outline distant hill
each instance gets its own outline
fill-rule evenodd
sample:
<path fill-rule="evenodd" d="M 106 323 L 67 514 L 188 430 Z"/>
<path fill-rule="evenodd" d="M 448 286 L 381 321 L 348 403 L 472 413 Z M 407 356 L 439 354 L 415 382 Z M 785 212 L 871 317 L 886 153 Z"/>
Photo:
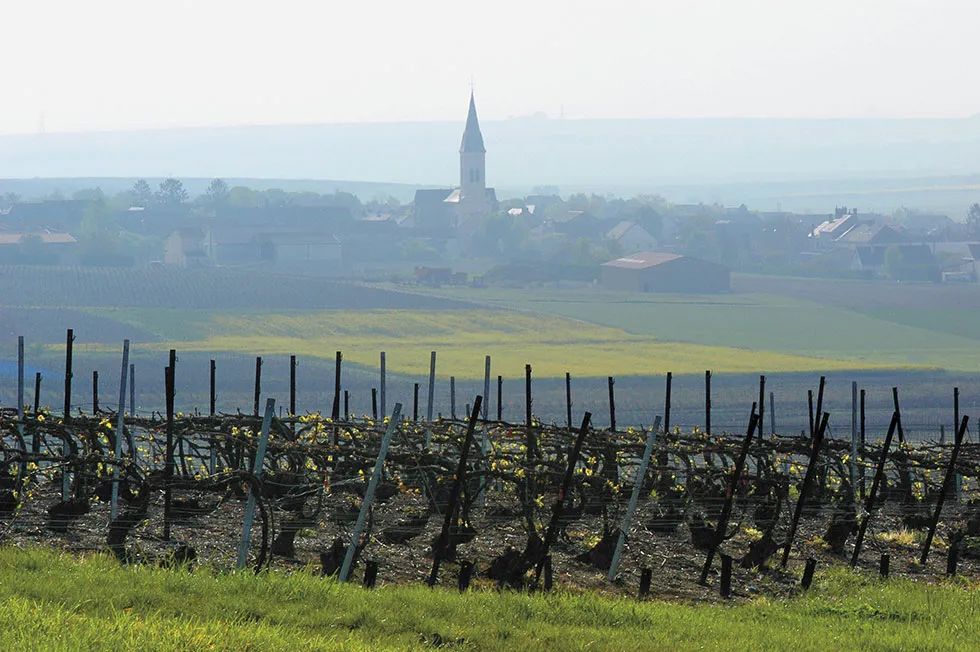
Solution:
<path fill-rule="evenodd" d="M 559 185 L 563 191 L 586 190 L 624 194 L 659 191 L 675 201 L 716 201 L 753 204 L 761 208 L 831 208 L 851 194 L 863 208 L 889 209 L 915 200 L 922 208 L 951 210 L 980 195 L 980 119 L 851 119 L 829 120 L 744 119 L 577 120 L 533 118 L 483 122 L 488 152 L 488 180 L 498 188 L 498 197 L 519 194 L 538 184 Z M 386 192 L 405 200 L 418 185 L 451 185 L 458 175 L 457 152 L 462 125 L 456 122 L 412 122 L 171 129 L 146 131 L 0 136 L 0 178 L 63 177 L 162 177 L 247 179 L 259 184 L 349 190 L 363 196 Z M 269 181 L 277 179 L 307 179 L 311 181 Z M 350 179 L 355 181 L 320 181 L 316 179 Z"/>

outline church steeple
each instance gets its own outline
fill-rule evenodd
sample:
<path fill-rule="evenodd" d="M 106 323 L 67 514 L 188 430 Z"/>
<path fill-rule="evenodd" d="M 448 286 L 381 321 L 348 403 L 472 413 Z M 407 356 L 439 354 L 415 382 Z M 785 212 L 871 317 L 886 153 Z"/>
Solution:
<path fill-rule="evenodd" d="M 474 93 L 471 91 L 468 113 L 465 127 L 460 148 L 460 153 L 486 153 L 481 131 L 479 125 L 475 104 Z"/>
<path fill-rule="evenodd" d="M 486 199 L 485 158 L 486 151 L 476 112 L 474 95 L 471 91 L 468 113 L 465 127 L 460 147 L 460 193 L 463 200 L 468 202 L 472 205 L 478 205 L 482 206 Z"/>

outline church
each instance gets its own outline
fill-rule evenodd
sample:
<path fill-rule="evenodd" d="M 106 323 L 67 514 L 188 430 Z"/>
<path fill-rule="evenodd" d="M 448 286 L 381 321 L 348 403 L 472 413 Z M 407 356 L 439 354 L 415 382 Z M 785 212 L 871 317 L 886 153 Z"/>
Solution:
<path fill-rule="evenodd" d="M 434 235 L 448 235 L 466 227 L 471 220 L 496 212 L 498 207 L 494 189 L 486 186 L 486 150 L 477 115 L 474 96 L 471 91 L 468 113 L 459 151 L 460 165 L 460 185 L 453 189 L 430 189 L 416 190 L 413 215 L 416 229 Z"/>

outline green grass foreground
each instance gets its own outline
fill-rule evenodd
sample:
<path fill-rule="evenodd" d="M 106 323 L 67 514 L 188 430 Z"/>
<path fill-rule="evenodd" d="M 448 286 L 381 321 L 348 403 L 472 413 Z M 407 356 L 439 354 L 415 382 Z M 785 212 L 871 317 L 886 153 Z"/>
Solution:
<path fill-rule="evenodd" d="M 902 580 L 882 582 L 841 570 L 819 574 L 809 596 L 788 600 L 759 599 L 735 605 L 692 605 L 602 597 L 595 594 L 529 595 L 480 591 L 464 594 L 422 586 L 384 587 L 371 591 L 300 572 L 291 575 L 176 571 L 144 567 L 122 567 L 110 558 L 99 556 L 80 558 L 43 550 L 2 549 L 0 559 L 0 649 L 11 650 L 360 650 L 448 647 L 453 649 L 572 650 L 696 649 L 783 650 L 974 649 L 980 629 L 980 587 L 962 580 L 933 586 Z"/>

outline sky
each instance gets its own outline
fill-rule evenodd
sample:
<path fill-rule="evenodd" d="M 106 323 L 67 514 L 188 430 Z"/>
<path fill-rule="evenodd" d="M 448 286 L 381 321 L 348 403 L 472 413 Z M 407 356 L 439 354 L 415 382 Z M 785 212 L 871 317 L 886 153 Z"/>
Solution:
<path fill-rule="evenodd" d="M 497 0 L 481 3 L 459 0 L 264 1 L 234 0 L 30 0 L 3 0 L 0 58 L 4 63 L 0 91 L 0 134 L 224 125 L 459 120 L 473 82 L 484 121 L 543 114 L 553 118 L 765 117 L 964 117 L 980 113 L 980 89 L 974 69 L 980 58 L 980 3 L 975 0 L 588 0 Z"/>

